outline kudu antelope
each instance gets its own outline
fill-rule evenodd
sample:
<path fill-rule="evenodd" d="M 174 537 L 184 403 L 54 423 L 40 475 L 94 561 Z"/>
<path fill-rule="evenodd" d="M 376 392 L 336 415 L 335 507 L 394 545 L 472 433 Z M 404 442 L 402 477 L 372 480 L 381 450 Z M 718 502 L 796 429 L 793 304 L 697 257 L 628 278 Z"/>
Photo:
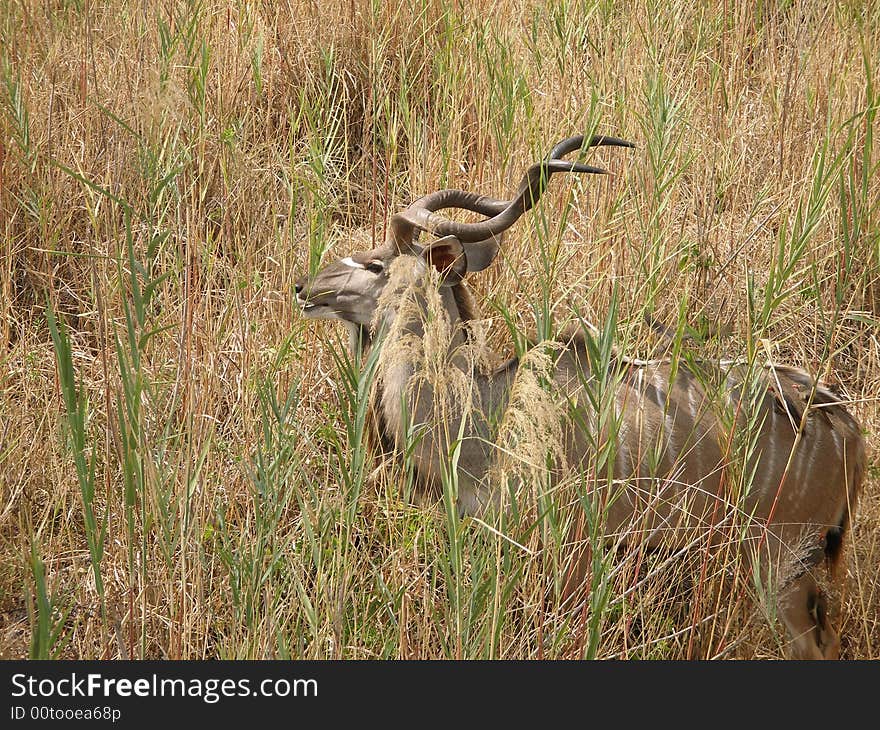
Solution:
<path fill-rule="evenodd" d="M 615 355 L 608 364 L 617 440 L 606 478 L 596 480 L 595 490 L 608 492 L 604 507 L 606 535 L 644 541 L 650 547 L 681 547 L 698 530 L 716 542 L 724 532 L 723 525 L 734 514 L 744 519 L 727 533 L 739 546 L 750 546 L 753 565 L 784 573 L 775 602 L 792 638 L 791 653 L 798 658 L 836 658 L 839 644 L 813 571 L 823 562 L 834 569 L 855 510 L 866 460 L 860 427 L 832 392 L 802 371 L 788 367 L 730 362 L 639 361 Z M 345 257 L 295 285 L 297 300 L 307 318 L 341 320 L 349 330 L 353 353 L 368 353 L 378 332 L 383 331 L 378 384 L 373 396 L 383 443 L 400 453 L 413 424 L 424 427 L 423 436 L 409 447 L 417 478 L 426 490 L 437 489 L 453 442 L 457 445 L 458 508 L 462 514 L 479 515 L 499 507 L 508 488 L 492 481 L 491 418 L 507 408 L 523 363 L 515 358 L 494 372 L 483 372 L 461 355 L 468 338 L 465 322 L 474 317 L 473 302 L 462 278 L 489 266 L 498 252 L 500 235 L 537 202 L 553 172 L 602 173 L 601 169 L 561 159 L 575 150 L 599 145 L 634 146 L 612 137 L 574 137 L 561 141 L 545 160 L 530 167 L 512 200 L 500 200 L 454 189 L 432 192 L 390 218 L 385 245 Z M 552 354 L 552 384 L 562 392 L 571 412 L 562 421 L 564 458 L 573 474 L 594 458 L 599 436 L 595 401 L 585 397 L 597 365 L 584 336 L 566 338 L 546 351 Z M 452 409 L 440 419 L 436 405 L 443 397 L 439 386 L 394 348 L 426 339 L 426 319 L 441 312 L 452 326 L 445 347 L 445 368 L 470 383 L 467 408 Z M 454 207 L 485 216 L 478 222 L 457 222 L 438 213 Z M 729 472 L 737 457 L 746 492 L 735 496 Z M 739 452 L 732 446 L 742 434 L 752 434 Z M 419 231 L 434 237 L 420 244 Z"/>

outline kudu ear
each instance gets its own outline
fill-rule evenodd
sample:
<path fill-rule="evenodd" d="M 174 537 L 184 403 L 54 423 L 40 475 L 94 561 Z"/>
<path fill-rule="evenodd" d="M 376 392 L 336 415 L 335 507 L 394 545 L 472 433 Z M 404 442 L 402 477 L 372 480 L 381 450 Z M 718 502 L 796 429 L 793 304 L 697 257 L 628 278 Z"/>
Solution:
<path fill-rule="evenodd" d="M 390 220 L 386 238 L 386 246 L 391 248 L 392 251 L 401 254 L 418 254 L 422 248 L 414 241 L 418 236 L 418 231 L 411 223 L 399 215 L 393 215 Z"/>
<path fill-rule="evenodd" d="M 499 250 L 499 244 L 501 235 L 484 240 L 470 243 L 462 243 L 466 258 L 466 265 L 467 271 L 472 273 L 481 271 L 487 268 L 494 260 Z"/>
<path fill-rule="evenodd" d="M 465 250 L 461 242 L 453 235 L 442 237 L 432 241 L 421 249 L 420 254 L 427 264 L 434 267 L 443 277 L 443 284 L 448 286 L 460 283 L 469 269 Z"/>

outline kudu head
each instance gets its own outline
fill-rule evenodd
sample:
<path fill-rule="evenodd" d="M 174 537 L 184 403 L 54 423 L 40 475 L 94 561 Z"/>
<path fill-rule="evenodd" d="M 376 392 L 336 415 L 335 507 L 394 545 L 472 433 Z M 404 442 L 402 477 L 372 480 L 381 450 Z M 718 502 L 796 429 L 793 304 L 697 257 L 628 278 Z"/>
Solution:
<path fill-rule="evenodd" d="M 579 135 L 565 139 L 554 147 L 547 159 L 529 167 L 513 199 L 500 200 L 457 189 L 440 190 L 418 199 L 403 211 L 391 217 L 385 244 L 368 251 L 356 252 L 323 268 L 310 279 L 300 279 L 295 285 L 297 300 L 305 317 L 316 319 L 332 319 L 344 321 L 357 337 L 367 335 L 380 297 L 388 281 L 388 272 L 393 261 L 400 256 L 412 256 L 441 272 L 443 285 L 454 286 L 460 284 L 466 273 L 484 270 L 497 255 L 501 235 L 536 203 L 545 190 L 550 176 L 557 172 L 604 174 L 604 169 L 561 159 L 564 155 L 583 148 L 602 145 L 632 147 L 631 143 L 611 137 L 593 136 L 585 146 L 585 138 Z M 437 212 L 446 209 L 463 209 L 485 216 L 485 220 L 469 223 L 453 221 Z M 435 238 L 421 244 L 417 238 L 422 230 Z"/>

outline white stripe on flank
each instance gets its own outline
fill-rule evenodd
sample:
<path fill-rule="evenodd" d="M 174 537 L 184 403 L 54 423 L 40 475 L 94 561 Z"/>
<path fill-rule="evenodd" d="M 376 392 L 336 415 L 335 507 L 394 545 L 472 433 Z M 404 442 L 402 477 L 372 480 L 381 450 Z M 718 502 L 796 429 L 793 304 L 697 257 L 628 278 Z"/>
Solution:
<path fill-rule="evenodd" d="M 356 262 L 350 257 L 342 258 L 340 263 L 341 263 L 351 268 L 358 269 L 362 269 L 366 268 L 363 265 Z"/>

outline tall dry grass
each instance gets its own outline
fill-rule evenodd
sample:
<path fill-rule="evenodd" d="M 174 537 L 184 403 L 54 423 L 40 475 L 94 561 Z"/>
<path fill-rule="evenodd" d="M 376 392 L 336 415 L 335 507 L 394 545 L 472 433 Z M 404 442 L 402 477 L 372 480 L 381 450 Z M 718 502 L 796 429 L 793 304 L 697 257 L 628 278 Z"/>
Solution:
<path fill-rule="evenodd" d="M 636 154 L 596 153 L 614 179 L 555 182 L 542 207 L 506 236 L 502 262 L 472 279 L 499 350 L 528 328 L 546 333 L 574 307 L 599 323 L 615 308 L 612 337 L 622 351 L 643 356 L 656 346 L 645 313 L 677 327 L 676 347 L 733 357 L 759 348 L 841 386 L 877 453 L 880 380 L 880 230 L 877 119 L 880 5 L 856 2 L 683 3 L 542 0 L 246 3 L 11 0 L 0 5 L 0 551 L 0 649 L 5 657 L 601 657 L 782 656 L 784 641 L 760 586 L 703 555 L 596 554 L 593 589 L 581 615 L 565 616 L 542 598 L 562 574 L 552 554 L 532 554 L 446 509 L 413 505 L 411 475 L 379 466 L 363 446 L 363 376 L 347 358 L 339 328 L 302 322 L 291 296 L 293 279 L 361 239 L 381 239 L 388 212 L 429 190 L 455 185 L 505 196 L 525 168 L 560 138 L 593 128 L 637 141 Z M 874 456 L 834 608 L 846 658 L 880 656 L 880 497 Z"/>

